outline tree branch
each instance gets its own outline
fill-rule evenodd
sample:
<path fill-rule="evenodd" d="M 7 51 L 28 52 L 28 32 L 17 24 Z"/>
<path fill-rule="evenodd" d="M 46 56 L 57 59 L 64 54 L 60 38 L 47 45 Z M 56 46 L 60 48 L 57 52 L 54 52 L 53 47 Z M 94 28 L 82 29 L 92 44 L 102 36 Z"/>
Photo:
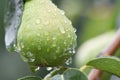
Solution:
<path fill-rule="evenodd" d="M 114 54 L 119 47 L 120 45 L 120 29 L 119 29 L 116 34 L 116 35 L 111 42 L 106 48 L 106 49 L 103 50 L 98 56 L 98 57 L 103 56 L 109 56 Z M 93 69 L 88 76 L 89 80 L 100 80 L 101 74 L 102 76 L 102 71 L 95 69 Z"/>

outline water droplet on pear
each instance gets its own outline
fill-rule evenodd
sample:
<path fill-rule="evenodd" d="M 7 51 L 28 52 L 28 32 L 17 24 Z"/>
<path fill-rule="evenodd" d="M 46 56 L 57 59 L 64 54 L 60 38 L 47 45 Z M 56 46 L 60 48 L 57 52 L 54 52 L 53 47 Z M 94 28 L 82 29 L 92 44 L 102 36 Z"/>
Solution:
<path fill-rule="evenodd" d="M 65 33 L 64 27 L 59 27 L 60 32 L 63 34 Z"/>

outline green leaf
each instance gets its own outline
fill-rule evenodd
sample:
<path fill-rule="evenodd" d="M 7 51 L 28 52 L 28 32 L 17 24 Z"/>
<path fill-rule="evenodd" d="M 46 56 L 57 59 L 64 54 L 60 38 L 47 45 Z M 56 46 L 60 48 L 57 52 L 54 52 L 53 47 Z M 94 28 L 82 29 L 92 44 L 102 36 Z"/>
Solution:
<path fill-rule="evenodd" d="M 48 74 L 43 80 L 63 80 L 61 75 L 59 74 L 57 74 L 53 76 L 48 76 L 52 74 Z"/>
<path fill-rule="evenodd" d="M 92 60 L 87 63 L 87 65 L 92 66 L 98 69 L 111 73 L 116 75 L 120 77 L 120 59 L 116 57 L 103 57 L 99 58 Z"/>
<path fill-rule="evenodd" d="M 63 80 L 61 75 L 56 75 L 54 76 L 49 80 Z"/>
<path fill-rule="evenodd" d="M 24 77 L 17 80 L 43 80 L 41 78 L 33 76 L 28 76 Z"/>
<path fill-rule="evenodd" d="M 51 76 L 51 73 L 47 75 L 44 79 L 45 80 L 88 80 L 85 74 L 83 74 L 80 70 L 76 69 L 72 69 L 74 68 L 70 69 L 67 69 L 67 70 L 63 72 L 64 73 L 60 75 L 59 73 L 53 76 Z"/>
<path fill-rule="evenodd" d="M 61 74 L 64 74 L 62 73 L 68 69 L 69 68 L 65 67 L 61 66 L 61 67 L 55 69 L 49 73 L 49 74 L 44 77 L 44 80 L 58 80 L 62 80 Z M 56 79 L 56 78 L 57 78 L 58 79 Z"/>
<path fill-rule="evenodd" d="M 5 30 L 5 43 L 6 47 L 8 50 L 8 51 L 12 52 L 16 51 L 16 46 L 15 48 L 16 44 L 16 40 L 18 39 L 16 39 L 19 26 L 21 22 L 22 12 L 23 14 L 23 9 L 24 3 L 23 5 L 23 0 L 7 0 L 5 1 L 6 3 L 7 8 L 6 6 L 5 9 L 5 18 L 4 16 L 5 23 L 4 21 L 5 27 L 4 26 Z"/>
<path fill-rule="evenodd" d="M 70 69 L 66 70 L 63 74 L 64 80 L 88 80 L 88 79 L 85 74 L 84 74 L 78 70 L 76 69 Z"/>

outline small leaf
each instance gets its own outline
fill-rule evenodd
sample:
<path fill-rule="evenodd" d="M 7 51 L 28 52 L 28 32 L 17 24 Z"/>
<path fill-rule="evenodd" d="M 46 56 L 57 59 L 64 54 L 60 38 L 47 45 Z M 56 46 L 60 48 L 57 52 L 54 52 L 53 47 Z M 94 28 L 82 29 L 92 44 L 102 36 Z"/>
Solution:
<path fill-rule="evenodd" d="M 66 70 L 63 74 L 64 80 L 88 80 L 88 79 L 85 74 L 84 74 L 78 70 L 76 69 L 70 69 Z"/>
<path fill-rule="evenodd" d="M 51 74 L 46 75 L 49 77 L 45 77 L 43 80 L 63 80 L 61 75 L 59 74 L 55 75 L 51 77 L 48 76 Z"/>
<path fill-rule="evenodd" d="M 54 76 L 49 80 L 63 80 L 61 75 L 56 75 Z"/>
<path fill-rule="evenodd" d="M 68 69 L 64 72 L 62 72 L 64 73 L 60 75 L 59 73 L 53 76 L 50 75 L 52 74 L 48 74 L 45 79 L 44 77 L 44 80 L 88 80 L 85 74 L 84 74 L 78 70 L 76 69 Z"/>
<path fill-rule="evenodd" d="M 60 68 L 57 68 L 52 71 L 47 75 L 44 77 L 44 80 L 62 80 L 62 76 L 61 76 L 65 70 L 69 69 L 66 67 L 61 66 Z"/>
<path fill-rule="evenodd" d="M 6 6 L 5 11 L 4 22 L 5 26 L 4 24 L 5 28 L 4 26 L 5 30 L 5 44 L 7 49 L 12 52 L 16 51 L 16 38 L 19 26 L 21 22 L 21 19 L 23 11 L 23 0 L 6 0 Z"/>
<path fill-rule="evenodd" d="M 120 77 L 120 59 L 119 59 L 115 57 L 102 57 L 100 58 L 99 58 L 92 60 L 87 63 L 87 65 L 92 66 L 98 69 L 111 73 L 116 75 Z"/>
<path fill-rule="evenodd" d="M 41 78 L 33 76 L 28 76 L 24 77 L 17 80 L 43 80 Z"/>

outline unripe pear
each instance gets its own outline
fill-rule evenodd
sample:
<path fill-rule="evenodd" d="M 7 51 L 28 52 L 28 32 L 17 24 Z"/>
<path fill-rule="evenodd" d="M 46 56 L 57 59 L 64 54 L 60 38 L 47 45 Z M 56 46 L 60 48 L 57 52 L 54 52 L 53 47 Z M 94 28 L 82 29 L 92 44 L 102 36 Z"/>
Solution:
<path fill-rule="evenodd" d="M 75 45 L 74 45 L 76 41 L 76 36 L 74 30 L 74 29 L 72 26 L 71 21 L 68 20 L 64 14 L 64 12 L 56 7 L 51 1 L 52 0 L 27 0 L 25 3 L 24 8 L 21 25 L 18 31 L 17 40 L 17 45 L 18 49 L 20 52 L 20 54 L 25 62 L 27 62 L 31 65 L 38 66 L 57 66 L 61 65 L 69 58 L 73 55 L 73 51 L 72 51 Z"/>

